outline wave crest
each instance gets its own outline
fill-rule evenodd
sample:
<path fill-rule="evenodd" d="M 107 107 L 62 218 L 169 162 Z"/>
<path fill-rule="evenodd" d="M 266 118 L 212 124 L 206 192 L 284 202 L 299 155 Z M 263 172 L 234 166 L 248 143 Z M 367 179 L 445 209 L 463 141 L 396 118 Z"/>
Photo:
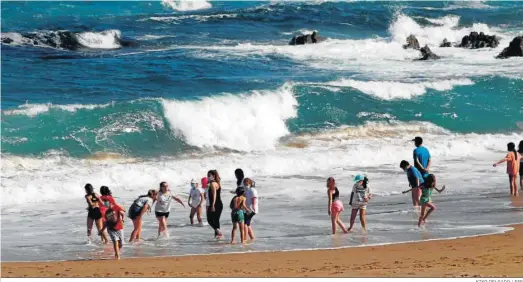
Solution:
<path fill-rule="evenodd" d="M 208 9 L 212 7 L 211 3 L 205 0 L 162 0 L 161 2 L 164 7 L 179 11 L 191 11 L 195 10 Z"/>

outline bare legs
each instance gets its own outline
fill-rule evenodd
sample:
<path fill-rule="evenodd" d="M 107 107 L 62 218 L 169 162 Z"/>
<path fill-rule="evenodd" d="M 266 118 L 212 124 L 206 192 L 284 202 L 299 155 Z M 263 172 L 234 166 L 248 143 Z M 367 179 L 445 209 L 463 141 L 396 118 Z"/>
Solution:
<path fill-rule="evenodd" d="M 434 204 L 430 202 L 425 204 L 424 204 L 421 209 L 421 213 L 418 222 L 418 227 L 420 227 L 422 223 L 426 221 L 426 220 L 429 216 L 436 208 Z M 427 209 L 427 208 L 429 208 L 428 212 Z"/>
<path fill-rule="evenodd" d="M 418 186 L 417 188 L 413 188 L 411 191 L 413 206 L 416 207 L 414 208 L 419 207 L 419 203 L 421 195 L 421 190 Z"/>
<path fill-rule="evenodd" d="M 103 231 L 103 222 L 101 218 L 96 220 L 95 221 L 99 236 L 101 236 L 101 239 L 104 244 L 106 244 L 108 243 L 108 239 L 107 235 L 105 231 Z M 91 225 L 92 227 L 92 222 Z"/>
<path fill-rule="evenodd" d="M 512 196 L 518 196 L 517 183 L 517 176 L 516 174 L 514 175 L 509 175 L 510 191 L 510 192 Z"/>
<path fill-rule="evenodd" d="M 160 216 L 162 217 L 157 217 L 158 222 L 159 222 L 158 232 L 158 236 L 159 238 L 162 233 L 166 232 L 167 228 L 166 217 L 164 216 Z"/>
<path fill-rule="evenodd" d="M 337 212 L 339 213 L 331 213 L 332 235 L 336 233 L 337 226 L 338 226 L 342 229 L 343 233 L 348 233 L 343 223 L 340 218 L 341 212 Z"/>
<path fill-rule="evenodd" d="M 130 237 L 129 242 L 133 242 L 135 240 L 139 240 L 141 237 L 142 225 L 142 221 L 141 217 L 139 217 L 135 219 L 134 218 L 133 223 L 134 228 L 133 230 Z"/>
<path fill-rule="evenodd" d="M 360 220 L 362 227 L 363 230 L 366 230 L 366 211 L 367 210 L 359 208 L 361 209 L 352 209 L 351 214 L 350 221 L 350 225 L 348 231 L 348 232 L 352 231 L 358 211 L 360 212 Z"/>
<path fill-rule="evenodd" d="M 122 241 L 120 240 L 116 241 L 113 242 L 113 246 L 115 253 L 115 258 L 118 260 L 120 260 L 120 250 L 122 247 Z"/>
<path fill-rule="evenodd" d="M 92 240 L 92 229 L 94 221 L 94 220 L 88 217 L 87 218 L 87 234 L 89 242 L 93 241 Z"/>
<path fill-rule="evenodd" d="M 202 220 L 201 216 L 202 212 L 202 207 L 198 207 L 200 208 L 191 208 L 190 217 L 190 222 L 192 226 L 194 223 L 194 215 L 196 214 L 199 224 L 202 224 Z"/>
<path fill-rule="evenodd" d="M 243 244 L 245 243 L 246 235 L 244 231 L 245 231 L 245 226 L 244 222 L 234 222 L 232 231 L 231 232 L 231 244 L 235 244 L 236 243 L 235 238 L 236 231 L 239 227 L 240 233 L 241 243 Z"/>

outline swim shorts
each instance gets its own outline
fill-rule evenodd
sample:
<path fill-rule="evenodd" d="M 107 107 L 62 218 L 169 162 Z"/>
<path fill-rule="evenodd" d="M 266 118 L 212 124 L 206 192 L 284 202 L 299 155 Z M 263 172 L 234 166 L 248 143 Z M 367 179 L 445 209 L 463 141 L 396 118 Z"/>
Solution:
<path fill-rule="evenodd" d="M 123 229 L 121 230 L 117 230 L 107 229 L 108 233 L 110 237 L 113 242 L 113 243 L 117 241 L 124 241 L 124 236 Z"/>

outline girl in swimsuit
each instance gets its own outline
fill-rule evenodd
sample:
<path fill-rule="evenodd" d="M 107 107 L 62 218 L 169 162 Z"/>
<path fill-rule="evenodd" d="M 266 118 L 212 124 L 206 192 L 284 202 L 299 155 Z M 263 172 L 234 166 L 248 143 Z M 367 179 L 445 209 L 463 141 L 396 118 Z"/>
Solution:
<path fill-rule="evenodd" d="M 91 242 L 91 239 L 93 223 L 95 223 L 102 240 L 104 244 L 108 243 L 108 239 L 107 236 L 103 230 L 103 226 L 102 215 L 99 205 L 100 200 L 98 194 L 94 193 L 94 189 L 92 185 L 88 183 L 84 188 L 86 193 L 85 198 L 87 202 L 88 206 L 87 211 L 88 209 L 87 222 L 87 233 L 89 242 Z"/>
<path fill-rule="evenodd" d="M 521 156 L 515 149 L 515 144 L 511 142 L 507 144 L 507 148 L 508 152 L 504 159 L 499 161 L 492 166 L 496 167 L 500 163 L 507 162 L 507 173 L 509 177 L 510 190 L 511 196 L 518 196 L 517 183 L 517 177 L 519 173 L 519 169 Z"/>
<path fill-rule="evenodd" d="M 420 200 L 420 204 L 422 205 L 421 212 L 418 222 L 418 227 L 420 227 L 422 223 L 426 223 L 426 220 L 431 213 L 436 209 L 435 205 L 431 201 L 432 190 L 434 189 L 440 193 L 445 190 L 445 185 L 440 189 L 436 188 L 436 179 L 433 174 L 429 174 L 426 180 L 424 187 L 422 187 L 422 192 Z M 427 207 L 429 209 L 427 212 Z"/>
<path fill-rule="evenodd" d="M 236 196 L 232 199 L 230 204 L 231 212 L 231 216 L 233 227 L 231 234 L 231 244 L 235 244 L 235 233 L 239 226 L 240 231 L 241 243 L 244 244 L 246 239 L 246 235 L 244 226 L 245 218 L 245 214 L 251 212 L 249 208 L 246 205 L 246 199 L 244 195 L 245 191 L 243 187 L 238 187 L 236 190 Z"/>
<path fill-rule="evenodd" d="M 341 228 L 344 233 L 348 233 L 345 226 L 340 218 L 341 212 L 345 210 L 343 204 L 339 198 L 339 191 L 336 185 L 335 180 L 332 176 L 327 179 L 327 185 L 328 191 L 327 189 L 328 199 L 328 213 L 331 217 L 332 229 L 332 234 L 336 234 L 336 227 L 337 225 Z"/>

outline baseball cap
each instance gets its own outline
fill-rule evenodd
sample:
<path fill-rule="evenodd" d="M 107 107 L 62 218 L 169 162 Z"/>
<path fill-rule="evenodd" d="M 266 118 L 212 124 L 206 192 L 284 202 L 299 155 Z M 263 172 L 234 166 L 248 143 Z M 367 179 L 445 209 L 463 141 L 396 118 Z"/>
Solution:
<path fill-rule="evenodd" d="M 191 182 L 189 183 L 194 184 L 198 184 L 198 181 L 197 183 L 195 179 L 191 179 Z"/>
<path fill-rule="evenodd" d="M 353 181 L 356 183 L 360 181 L 363 181 L 364 180 L 364 176 L 360 175 L 356 175 Z"/>
<path fill-rule="evenodd" d="M 410 141 L 413 141 L 420 144 L 424 142 L 423 141 L 422 137 L 416 136 L 415 138 Z"/>

